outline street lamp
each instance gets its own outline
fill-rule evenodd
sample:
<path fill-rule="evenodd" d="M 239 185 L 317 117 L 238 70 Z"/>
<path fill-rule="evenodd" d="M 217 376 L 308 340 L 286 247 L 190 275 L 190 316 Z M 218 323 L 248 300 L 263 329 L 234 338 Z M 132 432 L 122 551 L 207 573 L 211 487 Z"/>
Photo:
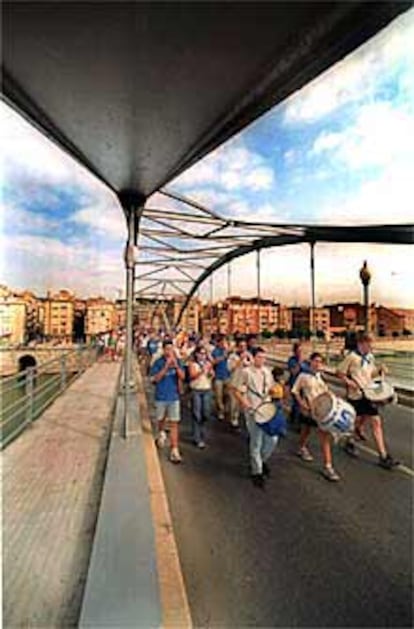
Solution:
<path fill-rule="evenodd" d="M 367 261 L 365 260 L 361 269 L 360 270 L 359 275 L 363 288 L 364 307 L 365 313 L 365 323 L 364 328 L 367 333 L 369 332 L 369 285 L 371 278 L 371 273 L 368 268 Z"/>

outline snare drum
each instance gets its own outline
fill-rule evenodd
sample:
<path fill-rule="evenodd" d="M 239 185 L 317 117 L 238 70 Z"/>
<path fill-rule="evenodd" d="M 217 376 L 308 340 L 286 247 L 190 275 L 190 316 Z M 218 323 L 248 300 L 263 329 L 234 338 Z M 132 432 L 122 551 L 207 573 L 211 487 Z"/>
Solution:
<path fill-rule="evenodd" d="M 267 434 L 272 437 L 281 436 L 285 435 L 287 431 L 287 426 L 286 419 L 281 404 L 277 405 L 271 402 L 265 402 L 253 411 L 254 420 L 263 430 Z"/>
<path fill-rule="evenodd" d="M 362 387 L 361 386 L 364 397 L 372 403 L 376 405 L 384 405 L 396 401 L 396 395 L 393 386 L 389 383 L 383 380 L 383 378 L 377 378 L 372 381 L 368 386 Z"/>
<path fill-rule="evenodd" d="M 277 411 L 276 405 L 272 402 L 265 402 L 255 409 L 254 414 L 254 418 L 257 424 L 264 424 L 270 421 L 275 415 Z"/>
<path fill-rule="evenodd" d="M 318 427 L 322 430 L 333 433 L 339 433 L 344 434 L 353 432 L 354 428 L 356 414 L 354 409 L 349 403 L 329 392 L 324 392 L 315 398 L 311 404 L 311 410 L 312 416 L 318 424 Z"/>

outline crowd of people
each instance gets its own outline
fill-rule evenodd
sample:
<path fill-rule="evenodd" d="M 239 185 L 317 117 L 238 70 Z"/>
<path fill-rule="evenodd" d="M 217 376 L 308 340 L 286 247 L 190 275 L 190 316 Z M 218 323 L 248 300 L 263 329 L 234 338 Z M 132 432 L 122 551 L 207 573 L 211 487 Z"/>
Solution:
<path fill-rule="evenodd" d="M 225 335 L 217 334 L 209 338 L 181 331 L 173 335 L 162 332 L 136 330 L 135 346 L 141 366 L 154 385 L 155 413 L 155 438 L 158 448 L 170 447 L 169 460 L 176 464 L 182 461 L 179 427 L 184 404 L 190 408 L 193 444 L 202 451 L 206 446 L 208 439 L 208 425 L 211 420 L 226 423 L 233 432 L 245 432 L 248 437 L 251 480 L 256 487 L 264 488 L 271 472 L 269 462 L 281 436 L 285 434 L 285 421 L 278 422 L 278 430 L 269 430 L 270 422 L 259 422 L 259 413 L 274 409 L 279 418 L 286 415 L 293 428 L 299 432 L 296 454 L 307 464 L 315 460 L 309 446 L 312 430 L 316 431 L 321 450 L 322 466 L 321 472 L 326 481 L 337 482 L 341 478 L 333 465 L 332 444 L 335 439 L 334 435 L 321 427 L 315 419 L 312 407 L 316 397 L 331 390 L 323 376 L 324 360 L 320 353 L 314 352 L 305 360 L 301 343 L 294 343 L 292 355 L 283 369 L 279 365 L 271 369 L 267 364 L 266 348 L 258 345 L 257 335 L 239 336 L 231 341 Z M 356 414 L 355 428 L 343 440 L 344 450 L 351 456 L 358 457 L 358 442 L 366 440 L 366 426 L 370 425 L 379 457 L 378 464 L 389 471 L 399 464 L 388 451 L 385 444 L 382 419 L 378 411 L 378 406 L 364 397 L 364 386 L 385 370 L 384 366 L 376 366 L 371 347 L 372 339 L 368 334 L 360 333 L 355 347 L 347 352 L 336 373 L 346 386 L 346 397 Z"/>

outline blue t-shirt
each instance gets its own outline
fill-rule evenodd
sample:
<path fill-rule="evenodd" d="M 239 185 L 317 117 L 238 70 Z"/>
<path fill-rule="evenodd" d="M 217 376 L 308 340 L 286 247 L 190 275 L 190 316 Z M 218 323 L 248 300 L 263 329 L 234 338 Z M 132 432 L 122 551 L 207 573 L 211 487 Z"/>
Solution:
<path fill-rule="evenodd" d="M 287 383 L 290 388 L 292 387 L 299 373 L 310 373 L 310 367 L 308 361 L 301 361 L 300 366 L 298 373 L 294 376 L 291 372 L 292 368 L 293 370 L 299 363 L 298 358 L 293 354 L 289 359 L 287 365 L 289 372 L 289 377 Z"/>
<path fill-rule="evenodd" d="M 152 356 L 157 352 L 158 348 L 158 341 L 155 339 L 150 339 L 147 344 L 147 350 L 150 356 Z"/>
<path fill-rule="evenodd" d="M 172 402 L 179 400 L 178 377 L 175 367 L 171 367 L 163 378 L 159 382 L 155 383 L 155 401 Z M 155 361 L 150 370 L 150 377 L 154 376 L 160 372 L 164 367 L 166 363 L 166 357 L 162 356 Z M 182 367 L 181 363 L 178 362 L 179 366 Z"/>
<path fill-rule="evenodd" d="M 228 367 L 227 358 L 221 361 L 214 365 L 215 377 L 219 380 L 226 380 L 230 378 L 230 371 Z M 220 347 L 216 347 L 211 354 L 213 359 L 221 358 L 227 354 L 226 350 Z"/>

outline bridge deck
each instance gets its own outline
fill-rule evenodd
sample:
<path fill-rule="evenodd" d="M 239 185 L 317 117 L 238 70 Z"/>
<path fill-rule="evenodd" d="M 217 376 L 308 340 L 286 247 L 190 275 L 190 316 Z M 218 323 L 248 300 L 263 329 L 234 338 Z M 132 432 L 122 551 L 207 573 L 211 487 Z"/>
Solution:
<path fill-rule="evenodd" d="M 3 627 L 31 626 L 50 627 L 73 626 L 77 624 L 98 510 L 115 394 L 120 367 L 119 363 L 99 363 L 90 368 L 41 417 L 3 452 Z"/>

